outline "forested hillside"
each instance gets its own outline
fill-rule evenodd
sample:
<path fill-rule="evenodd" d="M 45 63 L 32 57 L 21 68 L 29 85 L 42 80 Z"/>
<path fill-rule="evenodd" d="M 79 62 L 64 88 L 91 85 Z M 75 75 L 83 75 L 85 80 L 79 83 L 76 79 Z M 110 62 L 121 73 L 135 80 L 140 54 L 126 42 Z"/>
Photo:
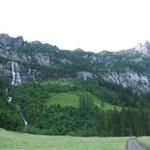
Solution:
<path fill-rule="evenodd" d="M 1 34 L 0 37 L 0 127 L 5 129 L 21 131 L 38 134 L 59 135 L 97 136 L 115 136 L 138 135 L 150 135 L 150 114 L 149 110 L 150 102 L 149 96 L 150 94 L 150 58 L 149 54 L 144 54 L 134 49 L 132 49 L 116 52 L 111 52 L 105 51 L 98 53 L 86 52 L 80 49 L 72 51 L 66 50 L 61 50 L 57 47 L 49 44 L 43 44 L 39 41 L 31 42 L 24 41 L 22 37 L 13 38 L 5 34 Z"/>

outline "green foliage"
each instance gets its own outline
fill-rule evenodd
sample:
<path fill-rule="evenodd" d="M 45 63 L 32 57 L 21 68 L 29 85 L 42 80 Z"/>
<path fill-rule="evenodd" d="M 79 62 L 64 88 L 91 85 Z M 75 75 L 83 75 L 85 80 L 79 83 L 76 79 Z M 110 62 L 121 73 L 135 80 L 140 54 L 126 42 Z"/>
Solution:
<path fill-rule="evenodd" d="M 22 47 L 18 49 L 17 50 L 17 51 L 29 54 L 36 52 L 48 52 L 55 53 L 56 49 L 57 50 L 59 49 L 55 46 L 53 46 L 49 44 L 43 44 L 39 42 L 33 43 L 35 42 L 27 43 L 29 42 L 25 42 L 23 47 Z"/>
<path fill-rule="evenodd" d="M 14 102 L 11 106 L 8 102 L 7 99 L 8 99 L 7 90 L 9 90 L 9 83 L 7 78 L 0 77 L 0 105 L 1 106 L 0 109 L 0 127 L 11 130 L 20 130 L 22 127 L 22 121 L 20 116 L 19 111 L 15 103 Z"/>
<path fill-rule="evenodd" d="M 122 86 L 106 82 L 102 78 L 105 73 L 114 72 L 119 74 L 124 73 L 128 70 L 130 70 L 150 76 L 150 57 L 143 55 L 132 50 L 116 52 L 111 52 L 105 51 L 98 53 L 85 52 L 80 49 L 74 51 L 60 50 L 55 46 L 40 43 L 36 41 L 31 43 L 25 42 L 20 48 L 16 49 L 10 48 L 9 52 L 15 51 L 19 56 L 23 56 L 27 59 L 31 57 L 30 61 L 25 61 L 19 60 L 17 61 L 23 69 L 35 69 L 37 72 L 35 76 L 38 83 L 28 83 L 17 86 L 10 86 L 8 80 L 0 76 L 0 127 L 12 130 L 19 130 L 23 131 L 23 121 L 20 114 L 22 113 L 28 122 L 29 124 L 27 131 L 31 133 L 55 135 L 64 135 L 95 136 L 109 136 L 146 135 L 150 135 L 150 121 L 149 116 L 150 112 L 146 110 L 150 105 L 150 93 L 144 94 L 132 92 L 134 91 L 129 88 L 124 89 Z M 86 71 L 92 73 L 94 78 L 86 80 L 81 80 L 77 77 L 77 73 L 81 71 Z M 34 56 L 45 58 L 44 56 L 49 57 L 50 61 L 51 61 L 49 65 L 39 64 L 38 59 Z M 11 57 L 6 58 L 0 57 L 0 64 L 5 65 L 9 64 L 9 61 L 14 61 Z M 9 95 L 13 98 L 12 104 L 7 102 Z M 7 51 L 6 46 L 0 48 Z M 5 93 L 7 88 L 9 94 Z"/>
<path fill-rule="evenodd" d="M 0 89 L 1 97 L 1 103 L 0 116 L 0 127 L 13 130 L 23 130 L 23 121 L 20 114 L 21 111 L 29 124 L 29 127 L 27 128 L 27 132 L 37 134 L 60 135 L 66 135 L 89 136 L 116 136 L 139 135 L 150 135 L 150 120 L 149 116 L 150 112 L 147 110 L 142 110 L 143 107 L 141 105 L 141 109 L 133 108 L 124 108 L 122 109 L 114 106 L 115 110 L 111 105 L 111 109 L 106 109 L 103 107 L 107 107 L 107 103 L 102 103 L 101 99 L 105 98 L 109 100 L 113 103 L 120 101 L 118 91 L 123 92 L 128 96 L 133 95 L 130 91 L 128 92 L 119 87 L 109 86 L 109 88 L 105 88 L 109 85 L 102 83 L 98 83 L 94 80 L 88 80 L 88 82 L 82 81 L 53 81 L 38 83 L 26 84 L 22 84 L 19 86 L 15 86 L 11 87 L 7 82 L 7 80 L 2 78 L 0 81 L 2 85 Z M 9 94 L 13 97 L 13 101 L 10 105 L 7 101 L 7 97 L 5 94 L 6 87 L 9 87 Z M 72 101 L 78 101 L 78 106 L 73 103 Z M 116 102 L 115 99 L 118 95 L 118 99 Z"/>
<path fill-rule="evenodd" d="M 142 136 L 144 137 L 138 137 L 138 140 L 141 145 L 143 145 L 143 147 L 144 147 L 148 150 L 150 150 L 150 137 Z"/>
<path fill-rule="evenodd" d="M 51 93 L 50 92 L 49 97 L 46 103 L 48 105 L 55 105 L 66 106 L 79 107 L 79 95 L 77 93 L 71 92 L 63 92 L 59 93 Z"/>

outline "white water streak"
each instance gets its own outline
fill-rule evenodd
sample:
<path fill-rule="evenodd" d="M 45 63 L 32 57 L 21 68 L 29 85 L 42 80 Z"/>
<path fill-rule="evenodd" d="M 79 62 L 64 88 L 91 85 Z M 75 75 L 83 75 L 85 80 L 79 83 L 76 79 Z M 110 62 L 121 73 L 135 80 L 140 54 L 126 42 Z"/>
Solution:
<path fill-rule="evenodd" d="M 28 122 L 27 121 L 24 117 L 22 112 L 20 112 L 20 114 L 23 120 L 25 128 L 26 127 L 28 126 Z"/>
<path fill-rule="evenodd" d="M 13 98 L 9 96 L 7 101 L 10 103 L 11 103 L 12 99 Z"/>
<path fill-rule="evenodd" d="M 21 79 L 19 71 L 18 64 L 17 63 L 12 61 L 11 65 L 12 67 L 12 80 L 11 84 L 13 85 L 17 85 L 21 83 Z"/>

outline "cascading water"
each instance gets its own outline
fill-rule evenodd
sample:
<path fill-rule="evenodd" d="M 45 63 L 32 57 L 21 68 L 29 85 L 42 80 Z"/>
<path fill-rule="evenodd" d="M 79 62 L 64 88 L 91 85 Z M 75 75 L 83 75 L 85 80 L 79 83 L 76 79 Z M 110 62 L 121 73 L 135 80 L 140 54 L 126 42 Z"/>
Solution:
<path fill-rule="evenodd" d="M 23 120 L 25 128 L 26 127 L 28 126 L 28 122 L 27 121 L 24 117 L 22 112 L 21 110 L 20 114 Z"/>
<path fill-rule="evenodd" d="M 12 80 L 11 84 L 15 86 L 21 84 L 21 79 L 19 71 L 18 64 L 17 63 L 12 61 L 11 63 L 12 71 Z M 20 114 L 22 119 L 24 123 L 24 126 L 27 127 L 28 125 L 28 123 L 23 114 L 21 110 L 20 109 Z M 8 96 L 8 89 L 6 89 L 6 96 L 8 97 L 7 101 L 9 102 L 7 103 L 11 103 L 13 99 L 11 96 Z"/>
<path fill-rule="evenodd" d="M 8 96 L 8 87 L 5 92 L 6 93 L 6 97 L 9 97 L 7 99 L 8 103 L 11 103 L 12 99 L 12 97 L 10 96 Z"/>
<path fill-rule="evenodd" d="M 18 67 L 18 64 L 16 62 L 12 62 L 11 64 L 12 68 L 12 83 L 10 84 L 15 85 L 21 84 L 21 79 Z"/>
<path fill-rule="evenodd" d="M 7 101 L 10 103 L 12 102 L 12 97 L 9 96 Z"/>
<path fill-rule="evenodd" d="M 15 83 L 15 71 L 14 66 L 14 62 L 11 63 L 12 69 L 12 80 L 11 84 L 14 85 Z"/>

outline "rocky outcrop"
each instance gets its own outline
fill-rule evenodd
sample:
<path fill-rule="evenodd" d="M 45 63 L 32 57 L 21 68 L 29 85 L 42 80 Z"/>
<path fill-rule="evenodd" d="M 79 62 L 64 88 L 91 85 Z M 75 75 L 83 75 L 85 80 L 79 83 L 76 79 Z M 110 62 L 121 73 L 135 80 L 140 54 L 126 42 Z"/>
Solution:
<path fill-rule="evenodd" d="M 150 44 L 147 40 L 145 43 L 138 43 L 136 47 L 135 46 L 134 50 L 144 54 L 150 54 Z"/>
<path fill-rule="evenodd" d="M 21 36 L 14 38 L 11 37 L 7 34 L 0 34 L 0 45 L 1 47 L 10 48 L 14 49 L 22 47 L 24 42 L 23 37 Z"/>
<path fill-rule="evenodd" d="M 3 46 L 11 46 L 11 37 L 10 39 L 9 35 L 5 34 L 0 34 L 0 45 Z"/>
<path fill-rule="evenodd" d="M 4 58 L 10 59 L 16 61 L 24 62 L 27 63 L 36 62 L 41 65 L 46 66 L 53 64 L 53 61 L 51 57 L 48 53 L 44 53 L 44 54 L 39 52 L 37 53 L 33 53 L 30 55 L 28 55 L 24 53 L 20 52 L 20 53 L 16 51 L 12 50 L 8 50 L 0 48 L 0 56 Z"/>
<path fill-rule="evenodd" d="M 46 66 L 50 65 L 54 63 L 52 57 L 49 52 L 46 52 L 44 48 L 45 48 L 42 43 L 38 41 L 34 41 L 29 43 L 24 41 L 22 36 L 19 36 L 15 38 L 11 37 L 7 34 L 0 34 L 0 56 L 4 58 L 25 63 L 29 63 L 33 62 L 38 64 L 41 65 Z M 33 49 L 29 52 L 31 53 L 26 52 L 26 49 L 28 49 L 28 47 L 25 48 L 26 44 L 28 45 L 29 44 L 32 49 L 32 45 L 35 49 Z M 44 53 L 36 50 L 36 48 L 43 46 Z M 57 49 L 57 47 L 47 44 L 48 46 L 46 48 L 49 46 L 49 49 Z M 21 50 L 24 49 L 23 51 Z"/>
<path fill-rule="evenodd" d="M 85 71 L 81 71 L 77 72 L 77 78 L 87 80 L 87 79 L 96 77 L 97 76 L 93 74 L 93 73 Z"/>
<path fill-rule="evenodd" d="M 31 69 L 19 64 L 18 64 L 14 62 L 12 64 L 12 61 L 7 61 L 6 63 L 0 64 L 0 75 L 7 76 L 9 79 L 11 84 L 13 82 L 14 84 L 13 77 L 13 73 L 15 70 L 15 73 L 17 68 L 19 71 L 18 70 L 19 74 L 19 78 L 21 79 L 18 80 L 20 84 L 20 80 L 23 82 L 32 82 L 36 81 L 36 77 L 38 74 L 38 73 L 37 69 Z M 16 76 L 18 76 L 17 72 L 15 75 L 17 79 L 18 77 Z M 15 64 L 15 67 L 11 65 L 14 65 Z M 16 65 L 17 64 L 17 67 Z"/>
<path fill-rule="evenodd" d="M 135 48 L 135 50 L 141 53 L 146 54 L 148 53 L 148 49 L 141 43 L 137 44 L 137 46 Z"/>
<path fill-rule="evenodd" d="M 42 80 L 57 79 L 66 79 L 64 80 L 73 79 L 84 79 L 84 80 L 101 77 L 104 80 L 111 83 L 121 85 L 125 88 L 131 88 L 133 91 L 145 93 L 150 92 L 150 65 L 149 56 L 147 57 L 146 55 L 150 53 L 150 43 L 147 42 L 134 49 L 125 51 L 115 52 L 116 53 L 105 51 L 99 53 L 85 52 L 80 49 L 73 51 L 60 50 L 55 46 L 47 44 L 43 44 L 38 41 L 30 42 L 24 42 L 22 37 L 13 38 L 6 34 L 0 34 L 0 75 L 8 76 L 11 82 L 13 77 L 12 72 L 12 62 L 14 62 L 19 70 L 21 81 L 26 82 L 30 82 Z M 3 64 L 3 59 L 6 60 Z M 144 56 L 142 53 L 146 54 Z"/>
<path fill-rule="evenodd" d="M 48 53 L 42 54 L 44 53 L 35 53 L 37 54 L 33 55 L 32 59 L 33 57 L 33 60 L 36 60 L 38 64 L 46 66 L 53 64 L 53 60 L 52 60 L 50 55 Z"/>
<path fill-rule="evenodd" d="M 12 39 L 14 40 L 12 45 L 14 49 L 18 48 L 23 46 L 24 41 L 22 36 L 19 36 L 19 37 Z"/>
<path fill-rule="evenodd" d="M 132 70 L 126 70 L 126 72 L 119 73 L 115 72 L 113 72 L 105 73 L 102 77 L 105 81 L 113 83 L 118 85 L 122 85 L 125 88 L 131 88 L 133 91 L 138 93 L 139 92 L 146 93 L 150 91 L 150 76 L 147 76 L 141 73 L 138 73 Z"/>

